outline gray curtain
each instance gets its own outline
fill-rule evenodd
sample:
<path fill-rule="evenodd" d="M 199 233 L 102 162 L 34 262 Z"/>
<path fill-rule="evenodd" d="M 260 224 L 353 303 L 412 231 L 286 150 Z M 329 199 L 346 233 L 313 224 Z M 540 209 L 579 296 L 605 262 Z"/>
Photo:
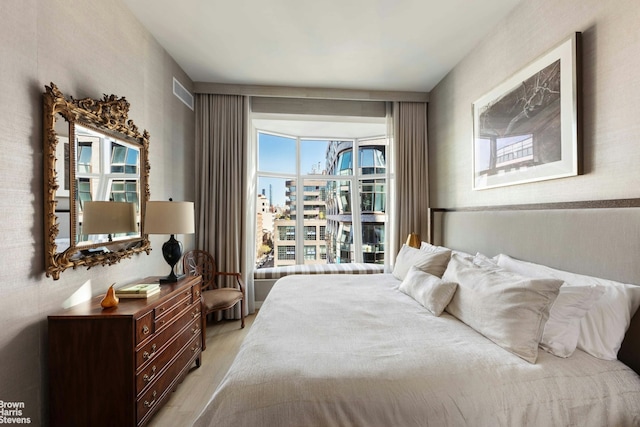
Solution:
<path fill-rule="evenodd" d="M 196 94 L 196 244 L 197 248 L 210 252 L 214 257 L 219 271 L 246 273 L 242 269 L 245 265 L 246 228 L 244 222 L 246 207 L 246 177 L 248 100 L 245 96 L 205 94 Z M 224 314 L 226 318 L 240 318 L 240 305 Z M 247 288 L 246 293 L 247 299 L 254 293 Z M 219 286 L 231 285 L 220 280 Z"/>
<path fill-rule="evenodd" d="M 427 104 L 419 102 L 395 102 L 393 106 L 393 134 L 395 153 L 395 173 L 396 177 L 395 196 L 395 225 L 396 246 L 398 250 L 406 240 L 408 235 L 413 232 L 417 233 L 424 242 L 428 239 L 428 215 L 429 201 L 428 168 L 427 119 Z"/>

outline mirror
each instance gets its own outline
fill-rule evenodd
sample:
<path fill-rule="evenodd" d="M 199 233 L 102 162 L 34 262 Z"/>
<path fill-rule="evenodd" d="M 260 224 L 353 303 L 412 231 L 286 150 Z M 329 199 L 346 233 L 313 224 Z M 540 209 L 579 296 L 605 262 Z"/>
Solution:
<path fill-rule="evenodd" d="M 148 153 L 149 135 L 146 130 L 141 134 L 133 121 L 128 119 L 129 104 L 124 97 L 119 98 L 114 95 L 104 95 L 103 100 L 66 98 L 52 82 L 44 92 L 44 157 L 45 265 L 46 275 L 58 279 L 63 270 L 80 266 L 111 265 L 140 252 L 150 253 L 150 244 L 143 231 L 145 202 L 149 199 L 148 175 L 149 171 Z"/>

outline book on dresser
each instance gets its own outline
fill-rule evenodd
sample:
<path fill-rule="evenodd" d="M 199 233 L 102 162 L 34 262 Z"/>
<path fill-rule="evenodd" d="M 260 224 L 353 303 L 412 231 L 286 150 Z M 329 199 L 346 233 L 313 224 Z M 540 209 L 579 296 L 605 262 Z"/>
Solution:
<path fill-rule="evenodd" d="M 137 284 L 126 286 L 115 291 L 115 295 L 120 298 L 146 298 L 153 295 L 160 293 L 160 285 L 156 283 L 144 283 L 142 284 Z"/>
<path fill-rule="evenodd" d="M 146 425 L 192 368 L 200 366 L 202 343 L 201 277 L 187 276 L 174 283 L 158 285 L 159 291 L 151 298 L 121 299 L 117 306 L 103 309 L 100 304 L 103 295 L 48 316 L 49 426 L 138 427 Z M 147 278 L 137 284 L 157 283 L 157 278 Z"/>

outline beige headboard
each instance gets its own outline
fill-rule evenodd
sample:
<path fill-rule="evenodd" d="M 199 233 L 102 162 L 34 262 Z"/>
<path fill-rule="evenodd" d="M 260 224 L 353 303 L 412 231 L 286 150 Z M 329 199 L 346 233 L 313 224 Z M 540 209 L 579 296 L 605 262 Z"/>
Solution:
<path fill-rule="evenodd" d="M 504 253 L 516 258 L 546 265 L 563 270 L 640 285 L 640 199 L 618 200 L 468 208 L 456 209 L 432 209 L 430 213 L 430 239 L 432 243 L 474 254 L 480 252 L 488 256 Z M 636 315 L 618 357 L 640 374 L 640 315 Z"/>

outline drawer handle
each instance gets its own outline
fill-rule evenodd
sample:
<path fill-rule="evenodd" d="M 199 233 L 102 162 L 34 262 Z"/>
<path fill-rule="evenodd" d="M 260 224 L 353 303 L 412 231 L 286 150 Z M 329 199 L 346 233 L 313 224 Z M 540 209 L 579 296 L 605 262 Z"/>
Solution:
<path fill-rule="evenodd" d="M 156 373 L 156 367 L 154 364 L 151 370 L 152 375 L 150 376 L 147 374 L 146 373 L 143 377 L 143 381 L 145 382 L 149 382 L 153 380 L 154 377 L 155 379 Z"/>
<path fill-rule="evenodd" d="M 148 326 L 146 325 L 144 325 L 142 330 L 144 335 L 145 335 L 149 334 L 150 330 Z"/>
<path fill-rule="evenodd" d="M 191 350 L 194 354 L 198 349 L 198 347 L 192 347 Z"/>
<path fill-rule="evenodd" d="M 200 312 L 198 311 L 196 311 L 192 313 L 192 317 L 195 318 L 199 317 L 200 316 Z"/>
<path fill-rule="evenodd" d="M 196 297 L 199 297 L 200 295 L 200 291 L 196 291 L 195 294 Z"/>
<path fill-rule="evenodd" d="M 152 394 L 153 400 L 150 402 L 145 400 L 144 405 L 146 408 L 150 408 L 155 404 L 156 400 L 156 392 L 155 390 Z"/>
<path fill-rule="evenodd" d="M 160 326 L 164 325 L 165 321 L 166 320 L 162 320 L 159 322 Z"/>
<path fill-rule="evenodd" d="M 161 312 L 163 312 L 165 309 L 165 307 L 160 307 L 159 310 Z"/>
<path fill-rule="evenodd" d="M 156 351 L 156 344 L 153 344 L 151 348 L 152 352 L 150 353 L 146 351 L 143 354 L 143 358 L 144 360 L 148 360 L 155 355 Z"/>
<path fill-rule="evenodd" d="M 200 328 L 192 328 L 192 333 L 195 335 L 199 333 L 200 332 Z"/>

